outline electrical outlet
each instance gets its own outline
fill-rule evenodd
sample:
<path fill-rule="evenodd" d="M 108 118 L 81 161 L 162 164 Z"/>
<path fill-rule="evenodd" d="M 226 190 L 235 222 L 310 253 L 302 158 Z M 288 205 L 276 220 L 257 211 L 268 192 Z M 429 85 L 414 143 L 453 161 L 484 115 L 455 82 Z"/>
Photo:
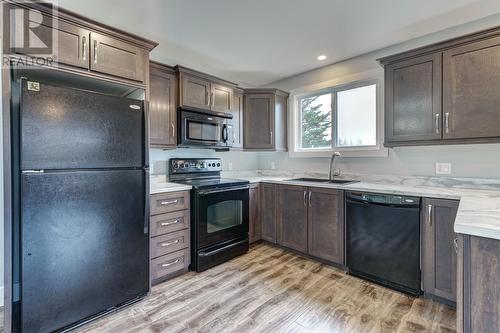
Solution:
<path fill-rule="evenodd" d="M 277 169 L 276 168 L 275 162 L 271 162 L 271 170 Z"/>
<path fill-rule="evenodd" d="M 451 173 L 451 163 L 436 163 L 435 166 L 435 171 L 437 175 L 450 175 Z"/>
<path fill-rule="evenodd" d="M 228 170 L 231 171 L 233 170 L 233 163 L 232 162 L 228 162 Z"/>

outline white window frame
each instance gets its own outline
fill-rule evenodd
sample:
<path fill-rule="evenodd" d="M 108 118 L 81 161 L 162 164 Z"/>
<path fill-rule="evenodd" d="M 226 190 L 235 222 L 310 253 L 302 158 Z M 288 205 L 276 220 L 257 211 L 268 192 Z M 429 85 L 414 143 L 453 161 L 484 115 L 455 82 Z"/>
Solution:
<path fill-rule="evenodd" d="M 290 91 L 289 104 L 290 115 L 288 125 L 288 131 L 290 134 L 288 138 L 289 157 L 303 158 L 316 157 L 331 157 L 332 153 L 336 151 L 341 152 L 344 157 L 388 157 L 388 149 L 383 147 L 384 130 L 383 111 L 383 70 L 373 70 L 329 81 Z M 377 136 L 376 145 L 371 146 L 338 147 L 319 149 L 301 148 L 301 120 L 299 100 L 304 97 L 329 92 L 336 92 L 356 88 L 361 86 L 376 84 L 376 130 Z M 337 117 L 333 109 L 333 111 L 332 118 Z M 331 134 L 336 137 L 336 132 Z M 334 127 L 333 132 L 337 131 Z"/>

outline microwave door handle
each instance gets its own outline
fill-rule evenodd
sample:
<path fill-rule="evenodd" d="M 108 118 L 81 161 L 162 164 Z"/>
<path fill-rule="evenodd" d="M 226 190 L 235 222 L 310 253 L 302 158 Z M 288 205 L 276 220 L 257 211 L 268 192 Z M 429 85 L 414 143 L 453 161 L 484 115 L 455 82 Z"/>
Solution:
<path fill-rule="evenodd" d="M 223 137 L 223 141 L 225 144 L 228 140 L 228 129 L 226 124 L 223 124 L 222 133 Z"/>

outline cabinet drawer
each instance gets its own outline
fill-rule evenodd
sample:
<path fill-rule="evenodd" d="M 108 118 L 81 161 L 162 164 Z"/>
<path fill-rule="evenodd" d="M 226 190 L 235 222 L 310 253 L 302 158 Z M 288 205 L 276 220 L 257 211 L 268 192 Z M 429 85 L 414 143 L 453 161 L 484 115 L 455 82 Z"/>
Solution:
<path fill-rule="evenodd" d="M 190 263 L 189 249 L 185 249 L 166 255 L 159 257 L 155 259 L 151 260 L 151 280 L 154 281 L 188 267 Z"/>
<path fill-rule="evenodd" d="M 185 191 L 186 192 L 175 192 L 169 193 L 155 194 L 151 196 L 151 207 L 150 211 L 151 215 L 155 215 L 177 211 L 187 209 L 189 208 L 189 192 Z"/>
<path fill-rule="evenodd" d="M 190 217 L 189 210 L 184 210 L 165 214 L 156 215 L 151 217 L 151 237 L 153 237 L 177 231 L 189 228 L 190 222 Z"/>
<path fill-rule="evenodd" d="M 151 258 L 154 258 L 170 253 L 189 247 L 189 229 L 180 231 L 164 235 L 152 238 L 150 243 L 151 247 Z"/>

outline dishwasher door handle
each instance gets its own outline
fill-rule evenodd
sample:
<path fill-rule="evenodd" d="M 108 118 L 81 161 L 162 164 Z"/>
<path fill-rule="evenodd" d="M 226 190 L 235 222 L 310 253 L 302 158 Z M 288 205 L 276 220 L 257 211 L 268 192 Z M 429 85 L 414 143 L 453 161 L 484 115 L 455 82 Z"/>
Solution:
<path fill-rule="evenodd" d="M 390 204 L 386 203 L 372 202 L 364 200 L 358 200 L 351 198 L 346 198 L 346 203 L 356 204 L 360 205 L 369 206 L 373 205 L 374 206 L 390 207 L 399 208 L 420 208 L 419 204 L 410 204 L 406 205 Z"/>

